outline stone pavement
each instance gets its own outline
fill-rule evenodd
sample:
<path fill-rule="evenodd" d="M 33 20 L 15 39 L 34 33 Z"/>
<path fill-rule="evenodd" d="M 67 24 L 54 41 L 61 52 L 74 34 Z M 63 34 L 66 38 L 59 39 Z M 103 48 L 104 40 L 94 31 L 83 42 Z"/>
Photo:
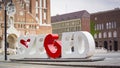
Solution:
<path fill-rule="evenodd" d="M 48 61 L 43 62 L 39 61 L 40 62 L 36 61 L 38 62 L 31 60 L 33 61 L 26 61 L 28 62 L 24 61 L 17 61 L 11 62 L 10 60 L 9 64 L 10 62 L 9 66 L 12 62 L 13 66 L 15 64 L 13 63 L 17 64 L 21 64 L 21 66 L 24 66 L 24 64 L 28 64 L 26 65 L 31 67 L 32 65 L 36 65 L 41 66 L 41 65 L 46 68 L 50 66 L 53 66 L 53 67 L 54 68 L 54 66 L 56 67 L 60 68 L 58 67 L 64 67 L 62 68 L 66 67 L 64 68 L 70 67 L 68 68 L 78 67 L 85 68 L 83 67 L 90 68 L 120 68 L 120 52 L 112 52 L 108 53 L 100 54 L 96 54 L 92 57 L 101 57 L 106 59 L 100 61 L 96 61 L 82 62 L 74 62 L 76 61 L 72 62 L 46 62 Z M 1 62 L 0 64 L 0 68 L 3 68 L 1 66 Z M 25 67 L 21 67 L 19 68 L 23 68 Z M 15 67 L 11 67 L 13 68 Z M 3 64 L 4 66 L 4 63 Z"/>
<path fill-rule="evenodd" d="M 30 64 L 43 65 L 48 65 L 61 66 L 65 66 L 78 67 L 98 67 L 103 68 L 104 67 L 111 68 L 109 67 L 116 68 L 120 68 L 120 59 L 107 59 L 103 61 L 86 62 L 35 62 L 33 61 L 29 62 L 31 61 L 27 62 L 22 61 L 20 62 L 26 64 Z M 19 62 L 19 61 L 18 60 L 18 62 Z"/>
<path fill-rule="evenodd" d="M 66 66 L 62 66 L 48 65 L 43 65 L 29 64 L 18 63 L 6 62 L 0 62 L 0 68 L 88 68 L 88 67 L 76 67 Z M 93 68 L 94 67 L 90 67 L 89 68 Z"/>

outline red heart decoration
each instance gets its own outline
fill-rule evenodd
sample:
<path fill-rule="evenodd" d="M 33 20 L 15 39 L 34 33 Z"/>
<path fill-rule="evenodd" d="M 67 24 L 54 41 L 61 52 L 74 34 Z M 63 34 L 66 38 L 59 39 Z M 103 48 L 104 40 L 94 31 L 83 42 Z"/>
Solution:
<path fill-rule="evenodd" d="M 22 39 L 20 41 L 21 44 L 27 48 L 28 48 L 28 44 L 30 41 L 30 39 L 26 39 L 28 40 L 26 41 Z"/>
<path fill-rule="evenodd" d="M 62 42 L 58 41 L 58 35 L 56 34 L 48 34 L 45 39 L 44 44 L 44 45 L 46 52 L 50 58 L 59 58 L 61 55 L 61 43 Z"/>

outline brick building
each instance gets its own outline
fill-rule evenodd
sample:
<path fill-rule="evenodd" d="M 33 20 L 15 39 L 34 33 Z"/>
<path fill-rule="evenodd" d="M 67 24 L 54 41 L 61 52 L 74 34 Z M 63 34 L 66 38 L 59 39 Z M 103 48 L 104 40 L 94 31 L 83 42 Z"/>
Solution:
<path fill-rule="evenodd" d="M 76 12 L 70 13 L 68 13 L 66 14 L 53 16 L 51 19 L 52 28 L 53 30 L 51 31 L 55 34 L 59 34 L 60 38 L 60 40 L 63 32 L 68 32 L 81 31 L 81 30 L 84 31 L 90 31 L 90 27 L 89 29 L 90 23 L 90 14 L 85 10 Z"/>
<path fill-rule="evenodd" d="M 25 35 L 26 33 L 33 34 L 41 34 L 52 33 L 51 21 L 50 12 L 50 0 L 12 0 L 16 8 L 16 12 L 14 16 L 13 15 L 14 22 L 14 26 L 20 33 L 20 35 Z M 4 35 L 4 9 L 0 10 L 0 36 L 3 35 Z M 7 24 L 8 28 L 9 28 L 9 26 L 11 25 Z M 3 6 L 5 5 L 1 4 L 2 7 L 5 7 Z M 9 23 L 9 20 L 7 20 L 7 23 Z"/>
<path fill-rule="evenodd" d="M 96 46 L 97 47 L 102 47 L 108 50 L 109 51 L 116 51 L 120 50 L 120 9 L 119 8 L 115 8 L 117 9 L 107 11 L 99 12 L 91 14 L 91 18 L 90 21 L 95 23 L 95 27 L 94 25 L 95 29 L 95 31 L 97 31 L 94 35 Z"/>

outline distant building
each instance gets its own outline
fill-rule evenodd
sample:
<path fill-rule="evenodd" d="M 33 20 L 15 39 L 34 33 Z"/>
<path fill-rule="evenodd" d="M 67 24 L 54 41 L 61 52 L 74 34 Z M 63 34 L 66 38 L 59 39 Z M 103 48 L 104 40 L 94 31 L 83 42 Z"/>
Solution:
<path fill-rule="evenodd" d="M 96 46 L 97 47 L 102 47 L 108 50 L 109 51 L 116 51 L 120 50 L 120 9 L 115 9 L 113 10 L 105 11 L 91 14 L 91 18 L 90 21 L 95 23 L 95 27 L 94 25 L 96 31 L 97 31 L 94 35 Z"/>
<path fill-rule="evenodd" d="M 51 19 L 52 28 L 53 30 L 51 31 L 55 34 L 59 34 L 60 38 L 60 40 L 63 32 L 68 32 L 81 31 L 81 30 L 84 31 L 90 31 L 90 27 L 89 29 L 90 23 L 90 14 L 85 10 L 76 12 L 70 13 L 68 13 L 66 14 L 53 16 Z"/>

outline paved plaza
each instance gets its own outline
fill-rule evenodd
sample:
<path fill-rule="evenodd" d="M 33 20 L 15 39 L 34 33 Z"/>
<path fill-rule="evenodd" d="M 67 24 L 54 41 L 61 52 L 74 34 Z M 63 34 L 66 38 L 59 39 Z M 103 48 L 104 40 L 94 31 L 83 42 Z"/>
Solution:
<path fill-rule="evenodd" d="M 61 66 L 49 65 L 45 65 L 39 64 L 41 65 L 32 64 L 28 64 L 18 63 L 14 63 L 10 62 L 12 63 L 8 62 L 0 62 L 0 68 L 88 68 L 88 67 L 77 67 L 65 66 Z M 89 68 L 93 68 L 94 67 L 90 67 Z"/>
<path fill-rule="evenodd" d="M 107 52 L 109 53 L 95 54 L 92 58 L 98 57 L 105 58 L 105 59 L 100 61 L 86 62 L 88 61 L 84 62 L 74 62 L 76 61 L 72 62 L 49 62 L 45 61 L 47 62 L 42 62 L 28 61 L 13 61 L 15 62 L 11 61 L 13 62 L 9 61 L 0 61 L 0 68 L 28 68 L 26 67 L 33 68 L 57 68 L 55 67 L 62 68 L 60 67 L 65 68 L 69 68 L 67 67 L 72 68 L 76 68 L 74 67 L 79 68 L 120 68 L 120 52 Z"/>

